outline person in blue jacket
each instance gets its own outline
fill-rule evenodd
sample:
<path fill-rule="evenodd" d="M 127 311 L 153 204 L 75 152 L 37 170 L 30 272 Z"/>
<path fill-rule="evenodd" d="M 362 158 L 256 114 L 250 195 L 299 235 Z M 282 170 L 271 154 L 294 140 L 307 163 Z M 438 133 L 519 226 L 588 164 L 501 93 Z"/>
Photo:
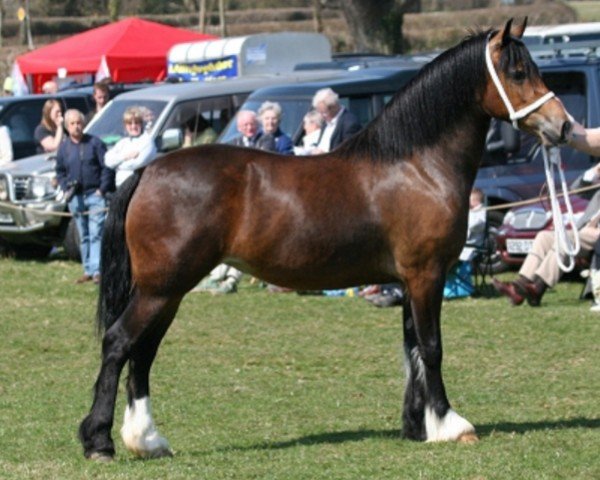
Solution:
<path fill-rule="evenodd" d="M 280 129 L 280 124 L 282 113 L 282 109 L 278 102 L 265 101 L 260 107 L 257 114 L 262 127 L 263 135 L 272 137 L 274 141 L 274 151 L 283 154 L 293 154 L 293 144 L 291 138 Z"/>
<path fill-rule="evenodd" d="M 114 171 L 107 167 L 104 162 L 106 147 L 99 138 L 83 133 L 85 118 L 82 112 L 71 108 L 65 114 L 64 121 L 68 136 L 60 145 L 57 153 L 55 170 L 58 182 L 65 196 L 69 210 L 75 219 L 81 242 L 81 255 L 84 273 L 75 283 L 93 282 L 100 283 L 100 253 L 102 232 L 106 213 L 105 195 L 114 190 Z"/>

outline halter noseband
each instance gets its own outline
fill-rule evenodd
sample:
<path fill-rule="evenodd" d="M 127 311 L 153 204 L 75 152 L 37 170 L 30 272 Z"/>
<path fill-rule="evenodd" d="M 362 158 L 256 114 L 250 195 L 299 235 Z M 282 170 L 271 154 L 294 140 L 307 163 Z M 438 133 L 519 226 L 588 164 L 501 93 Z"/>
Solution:
<path fill-rule="evenodd" d="M 491 59 L 490 46 L 491 32 L 487 38 L 485 53 L 488 71 L 497 89 L 499 94 L 505 105 L 509 114 L 510 119 L 514 128 L 518 130 L 518 120 L 525 117 L 555 96 L 554 92 L 550 91 L 543 96 L 539 98 L 531 104 L 517 111 L 514 110 L 499 78 Z"/>

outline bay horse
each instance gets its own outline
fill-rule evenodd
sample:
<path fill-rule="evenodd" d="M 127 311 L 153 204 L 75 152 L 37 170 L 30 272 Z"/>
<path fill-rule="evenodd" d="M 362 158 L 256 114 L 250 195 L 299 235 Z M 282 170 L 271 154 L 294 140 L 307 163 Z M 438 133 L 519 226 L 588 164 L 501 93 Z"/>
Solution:
<path fill-rule="evenodd" d="M 512 121 L 547 144 L 563 144 L 570 136 L 571 125 L 562 104 L 548 90 L 521 39 L 526 23 L 513 28 L 511 20 L 501 29 L 475 33 L 425 66 L 364 130 L 328 154 L 297 158 L 224 145 L 213 145 L 184 149 L 166 155 L 131 177 L 120 189 L 112 203 L 105 228 L 102 253 L 102 273 L 97 320 L 103 334 L 101 368 L 95 385 L 92 409 L 80 425 L 79 434 L 87 459 L 111 460 L 116 452 L 111 435 L 119 376 L 128 361 L 127 402 L 121 435 L 128 450 L 144 458 L 171 455 L 168 443 L 156 430 L 150 409 L 149 374 L 153 360 L 185 294 L 222 261 L 270 283 L 299 290 L 335 289 L 364 284 L 403 282 L 407 296 L 403 309 L 404 348 L 407 376 L 403 414 L 403 437 L 424 441 L 476 441 L 475 427 L 451 408 L 442 379 L 441 305 L 446 272 L 455 263 L 466 237 L 469 196 L 477 171 L 491 117 Z"/>

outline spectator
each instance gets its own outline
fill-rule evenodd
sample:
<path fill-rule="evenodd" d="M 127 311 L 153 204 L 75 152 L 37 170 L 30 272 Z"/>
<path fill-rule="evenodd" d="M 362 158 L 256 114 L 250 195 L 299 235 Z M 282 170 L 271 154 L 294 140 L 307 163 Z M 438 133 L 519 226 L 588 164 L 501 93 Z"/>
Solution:
<path fill-rule="evenodd" d="M 13 84 L 13 80 L 10 76 L 5 78 L 3 85 L 3 95 L 6 96 L 12 96 L 14 92 Z"/>
<path fill-rule="evenodd" d="M 511 282 L 502 282 L 493 278 L 493 285 L 500 294 L 507 296 L 513 305 L 518 306 L 525 300 L 532 306 L 539 306 L 542 298 L 548 287 L 552 287 L 557 284 L 562 274 L 554 248 L 554 231 L 542 230 L 536 236 L 531 250 L 527 255 L 517 278 Z M 593 195 L 581 218 L 577 222 L 577 226 L 581 247 L 579 255 L 584 255 L 593 250 L 594 246 L 600 236 L 600 189 L 593 194 Z M 571 185 L 571 189 L 598 183 L 600 179 L 600 163 L 585 172 Z M 565 233 L 573 241 L 573 232 L 569 230 Z M 580 196 L 589 196 L 589 192 L 583 192 Z"/>
<path fill-rule="evenodd" d="M 42 93 L 45 94 L 56 94 L 58 91 L 58 84 L 54 81 L 50 80 L 52 81 L 46 81 L 42 86 Z"/>
<path fill-rule="evenodd" d="M 197 146 L 200 145 L 214 143 L 218 136 L 207 120 L 200 114 L 193 117 L 186 122 L 183 127 L 184 133 L 183 147 Z"/>
<path fill-rule="evenodd" d="M 103 82 L 96 82 L 93 87 L 93 97 L 95 104 L 95 108 L 89 112 L 86 116 L 86 125 L 101 111 L 108 102 L 110 97 L 110 93 L 109 88 L 107 84 Z"/>
<path fill-rule="evenodd" d="M 237 286 L 242 276 L 242 272 L 226 264 L 220 264 L 211 271 L 209 275 L 202 280 L 192 291 L 197 292 L 208 292 L 214 295 L 224 294 L 228 294 L 237 292 Z"/>
<path fill-rule="evenodd" d="M 100 248 L 105 215 L 105 195 L 114 189 L 114 173 L 104 165 L 104 159 L 106 148 L 103 142 L 99 138 L 83 133 L 84 116 L 79 110 L 69 109 L 65 115 L 65 124 L 68 134 L 57 153 L 56 170 L 57 180 L 65 194 L 69 210 L 75 219 L 81 243 L 81 255 L 84 273 L 75 283 L 84 283 L 90 281 L 98 284 L 100 280 Z"/>
<path fill-rule="evenodd" d="M 310 110 L 303 118 L 303 127 L 305 134 L 302 139 L 302 146 L 294 147 L 294 153 L 297 155 L 308 155 L 313 153 L 318 143 L 323 123 L 323 118 L 320 113 L 315 110 Z"/>
<path fill-rule="evenodd" d="M 237 113 L 236 122 L 237 129 L 240 135 L 234 138 L 230 143 L 232 145 L 256 148 L 258 149 L 274 151 L 275 149 L 275 145 L 273 137 L 264 135 L 263 132 L 259 132 L 259 126 L 256 113 L 250 110 L 241 110 Z"/>
<path fill-rule="evenodd" d="M 135 170 L 147 165 L 153 160 L 156 154 L 156 148 L 152 137 L 143 129 L 143 112 L 137 107 L 130 107 L 124 112 L 123 119 L 126 136 L 119 140 L 111 150 L 106 153 L 105 160 L 106 165 L 116 171 L 116 186 L 119 187 Z"/>
<path fill-rule="evenodd" d="M 0 126 L 0 165 L 5 165 L 13 161 L 13 153 L 12 142 L 10 136 L 9 128 L 6 126 Z"/>
<path fill-rule="evenodd" d="M 61 103 L 55 99 L 48 99 L 44 104 L 42 111 L 42 118 L 40 123 L 36 128 L 34 132 L 34 138 L 37 144 L 37 153 L 49 153 L 57 151 L 63 139 L 64 134 L 62 108 Z"/>
<path fill-rule="evenodd" d="M 325 122 L 325 126 L 322 130 L 316 150 L 319 153 L 328 152 L 334 149 L 344 141 L 359 131 L 361 127 L 355 115 L 340 104 L 338 94 L 334 92 L 331 88 L 325 88 L 316 92 L 313 98 L 312 105 L 322 116 Z"/>
<path fill-rule="evenodd" d="M 280 123 L 282 112 L 281 106 L 275 102 L 265 101 L 258 110 L 258 117 L 262 126 L 263 135 L 272 137 L 275 145 L 274 151 L 283 154 L 293 154 L 293 145 L 290 137 L 283 132 L 280 128 Z"/>
<path fill-rule="evenodd" d="M 471 261 L 475 248 L 483 245 L 485 238 L 486 212 L 484 206 L 484 193 L 478 188 L 474 187 L 471 192 L 469 199 L 469 207 L 468 226 L 466 243 L 459 257 L 460 261 Z"/>

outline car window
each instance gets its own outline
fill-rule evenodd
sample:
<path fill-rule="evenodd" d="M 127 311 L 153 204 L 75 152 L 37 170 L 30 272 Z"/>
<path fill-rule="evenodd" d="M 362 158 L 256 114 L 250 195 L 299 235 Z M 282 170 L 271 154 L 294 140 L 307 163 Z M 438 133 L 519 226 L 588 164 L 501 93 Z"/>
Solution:
<path fill-rule="evenodd" d="M 302 124 L 302 118 L 311 107 L 310 99 L 302 99 L 273 99 L 282 107 L 282 116 L 280 124 L 281 130 L 289 136 L 293 138 Z M 220 143 L 227 143 L 239 135 L 234 118 L 227 126 L 221 136 Z M 243 104 L 242 109 L 247 110 L 251 110 L 257 112 L 261 105 L 267 99 L 256 99 L 249 100 Z"/>
<path fill-rule="evenodd" d="M 89 112 L 91 104 L 85 97 L 77 97 L 63 97 L 63 99 L 66 109 L 76 109 L 85 114 Z"/>
<path fill-rule="evenodd" d="M 222 96 L 224 97 L 207 98 L 197 99 L 177 104 L 172 110 L 160 132 L 159 136 L 168 129 L 180 129 L 185 136 L 186 130 L 194 139 L 205 138 L 199 143 L 211 143 L 215 138 L 223 129 L 231 117 L 233 108 L 232 100 L 230 96 Z"/>
<path fill-rule="evenodd" d="M 7 126 L 10 130 L 12 143 L 21 142 L 30 142 L 33 138 L 33 133 L 36 127 L 41 122 L 41 113 L 45 99 L 41 99 L 37 101 L 16 102 L 6 107 L 2 112 L 2 124 Z"/>
<path fill-rule="evenodd" d="M 88 133 L 99 137 L 108 146 L 112 146 L 125 135 L 123 123 L 123 115 L 126 109 L 134 106 L 142 109 L 144 112 L 145 130 L 151 131 L 154 126 L 155 120 L 160 116 L 167 104 L 165 101 L 151 100 L 121 100 L 117 98 L 101 112 L 100 116 L 94 121 L 86 131 Z"/>

